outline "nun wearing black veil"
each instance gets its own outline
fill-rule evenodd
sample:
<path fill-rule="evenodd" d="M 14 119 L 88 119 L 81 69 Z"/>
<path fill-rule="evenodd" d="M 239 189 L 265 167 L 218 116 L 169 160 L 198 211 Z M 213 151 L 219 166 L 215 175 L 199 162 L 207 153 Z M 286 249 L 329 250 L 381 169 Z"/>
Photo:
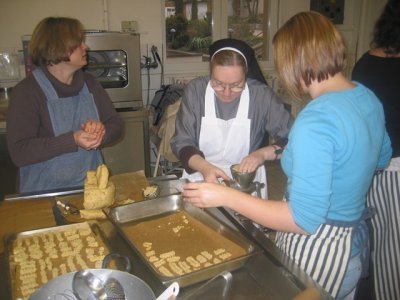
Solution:
<path fill-rule="evenodd" d="M 249 45 L 242 41 L 234 39 L 223 39 L 214 42 L 209 48 L 210 58 L 210 75 L 196 78 L 191 81 L 186 85 L 179 110 L 176 118 L 175 133 L 171 141 L 171 149 L 179 159 L 184 169 L 182 177 L 194 181 L 218 182 L 222 179 L 231 180 L 230 165 L 239 164 L 239 171 L 246 172 L 257 170 L 255 180 L 266 185 L 261 192 L 263 198 L 268 198 L 265 161 L 279 159 L 282 150 L 287 142 L 287 137 L 293 120 L 289 112 L 285 108 L 281 100 L 267 84 L 257 62 L 254 51 Z M 265 140 L 268 135 L 274 138 L 275 143 L 267 147 Z"/>

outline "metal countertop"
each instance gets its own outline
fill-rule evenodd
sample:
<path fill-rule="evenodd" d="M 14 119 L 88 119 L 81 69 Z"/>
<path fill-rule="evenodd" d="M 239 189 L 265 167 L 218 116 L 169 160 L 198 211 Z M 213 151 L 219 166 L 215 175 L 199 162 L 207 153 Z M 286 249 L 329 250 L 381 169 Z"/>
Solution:
<path fill-rule="evenodd" d="M 219 277 L 212 281 L 203 288 L 199 289 L 205 282 L 200 283 L 182 288 L 176 300 L 184 299 L 188 296 L 191 296 L 187 299 L 249 299 L 278 300 L 291 299 L 309 287 L 315 287 L 314 282 L 298 268 L 294 265 L 285 265 L 280 262 L 280 258 L 275 256 L 275 254 L 264 249 L 264 252 L 250 257 L 243 267 L 232 272 L 232 283 L 224 296 L 225 281 L 223 277 Z M 112 223 L 107 220 L 100 222 L 100 228 L 106 236 L 108 242 L 112 247 L 113 251 L 126 255 L 130 258 L 133 266 L 132 273 L 147 282 L 157 297 L 166 288 L 148 268 L 137 254 L 130 247 L 120 235 Z M 264 246 L 274 248 L 273 243 L 266 238 L 264 242 Z M 325 294 L 321 299 L 330 299 Z M 229 222 L 226 218 L 223 222 Z M 224 218 L 221 214 L 219 217 Z M 220 214 L 216 211 L 216 215 Z"/>
<path fill-rule="evenodd" d="M 176 300 L 193 299 L 242 299 L 285 300 L 294 298 L 309 288 L 316 288 L 321 295 L 321 299 L 332 299 L 317 284 L 296 265 L 284 255 L 279 250 L 261 229 L 248 220 L 237 218 L 230 212 L 222 208 L 207 209 L 221 221 L 238 231 L 247 238 L 258 245 L 263 251 L 249 258 L 243 267 L 232 272 L 232 281 L 228 290 L 224 290 L 226 281 L 221 275 L 199 290 L 206 282 L 202 282 L 182 288 Z M 137 276 L 149 284 L 156 296 L 160 295 L 166 288 L 144 263 L 134 250 L 130 247 L 114 225 L 108 220 L 97 221 L 111 250 L 130 257 L 133 267 L 131 273 Z M 8 280 L 3 280 L 3 273 L 0 277 L 0 295 L 4 296 L 9 294 Z M 3 270 L 7 270 L 5 256 L 1 255 Z M 29 201 L 38 201 L 35 197 Z M 60 218 L 55 217 L 56 221 Z"/>

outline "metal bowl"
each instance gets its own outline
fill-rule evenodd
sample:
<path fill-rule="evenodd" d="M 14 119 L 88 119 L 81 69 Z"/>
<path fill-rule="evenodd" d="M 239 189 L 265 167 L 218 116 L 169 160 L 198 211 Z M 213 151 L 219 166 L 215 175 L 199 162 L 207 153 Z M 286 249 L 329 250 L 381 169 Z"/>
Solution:
<path fill-rule="evenodd" d="M 230 168 L 232 176 L 234 180 L 242 189 L 248 189 L 253 181 L 254 181 L 256 175 L 256 171 L 250 172 L 239 172 L 238 170 L 239 164 L 235 164 L 230 167 Z"/>

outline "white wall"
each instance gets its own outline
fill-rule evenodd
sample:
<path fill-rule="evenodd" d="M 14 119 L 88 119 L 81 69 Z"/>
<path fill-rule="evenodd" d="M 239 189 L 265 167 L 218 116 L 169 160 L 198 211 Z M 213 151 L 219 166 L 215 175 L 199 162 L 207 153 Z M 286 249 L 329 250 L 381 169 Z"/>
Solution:
<path fill-rule="evenodd" d="M 0 9 L 0 51 L 4 48 L 22 49 L 20 37 L 25 34 L 30 34 L 37 23 L 45 17 L 52 15 L 73 17 L 79 19 L 87 29 L 121 30 L 121 21 L 137 21 L 138 31 L 141 35 L 141 47 L 142 55 L 151 56 L 149 51 L 152 45 L 156 45 L 161 53 L 163 46 L 163 24 L 164 18 L 161 6 L 162 0 L 1 0 Z M 370 35 L 375 21 L 387 0 L 346 0 L 346 4 L 344 25 L 340 27 L 349 43 L 351 64 L 364 52 L 369 48 Z M 278 25 L 282 24 L 295 13 L 309 9 L 309 0 L 279 0 Z M 150 69 L 150 99 L 152 99 L 154 92 L 160 86 L 161 68 Z M 146 100 L 148 87 L 147 70 L 143 68 L 142 74 L 143 99 Z M 197 70 L 190 70 L 195 75 Z M 177 79 L 183 76 L 176 74 Z M 168 76 L 175 76 L 169 72 Z"/>
<path fill-rule="evenodd" d="M 98 29 L 121 30 L 121 21 L 126 20 L 134 20 L 138 22 L 138 30 L 142 35 L 141 37 L 142 43 L 152 43 L 156 42 L 160 43 L 162 39 L 161 18 L 161 11 L 160 0 L 52 0 L 1 0 L 0 19 L 0 47 L 21 47 L 20 36 L 24 34 L 30 34 L 37 23 L 46 16 L 64 16 L 73 17 L 79 19 L 87 29 Z"/>
<path fill-rule="evenodd" d="M 386 1 L 382 0 L 372 1 L 374 0 L 364 1 L 361 13 L 360 21 L 359 25 L 360 31 L 357 48 L 357 59 L 361 57 L 366 51 L 370 49 L 370 43 L 372 38 L 373 28 L 376 21 L 379 17 L 382 12 L 385 5 Z"/>
<path fill-rule="evenodd" d="M 369 49 L 369 44 L 374 23 L 386 1 L 387 0 L 347 0 L 345 2 L 344 17 L 343 24 L 337 26 L 341 31 L 346 41 L 348 49 L 348 63 L 345 71 L 347 75 L 349 75 L 354 64 L 361 54 Z M 301 11 L 308 10 L 310 6 L 310 0 L 300 0 L 296 1 L 290 0 L 280 0 L 279 18 L 278 22 L 280 26 L 296 13 Z"/>
<path fill-rule="evenodd" d="M 37 23 L 42 19 L 48 16 L 63 16 L 76 18 L 80 20 L 86 29 L 100 29 L 117 31 L 121 30 L 121 21 L 137 21 L 138 27 L 138 31 L 141 35 L 141 54 L 149 56 L 149 50 L 153 44 L 162 50 L 162 33 L 161 0 L 155 0 L 45 0 L 1 0 L 0 9 L 0 51 L 13 49 L 22 50 L 21 36 L 27 34 L 31 34 Z M 155 91 L 160 85 L 160 68 L 150 70 L 151 75 L 150 98 L 151 99 Z M 144 68 L 142 76 L 142 80 L 143 100 L 147 99 L 148 82 L 147 77 L 147 72 Z M 21 77 L 25 74 L 21 66 Z"/>

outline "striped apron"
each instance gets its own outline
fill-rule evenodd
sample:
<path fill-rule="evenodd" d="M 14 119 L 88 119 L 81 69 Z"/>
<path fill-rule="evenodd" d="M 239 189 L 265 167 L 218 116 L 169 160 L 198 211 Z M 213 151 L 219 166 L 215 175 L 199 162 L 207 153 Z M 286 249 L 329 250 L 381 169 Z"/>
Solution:
<path fill-rule="evenodd" d="M 371 219 L 372 230 L 371 237 L 371 258 L 373 266 L 374 286 L 377 300 L 396 300 L 400 299 L 400 167 L 396 166 L 395 168 L 391 167 L 394 160 L 400 161 L 400 158 L 395 158 L 392 162 L 388 169 L 375 175 L 369 192 L 367 196 L 367 205 L 375 208 L 376 213 Z"/>
<path fill-rule="evenodd" d="M 363 263 L 364 274 L 369 266 L 365 265 L 368 260 L 368 229 L 364 220 L 368 217 L 366 211 L 358 221 L 350 222 L 328 220 L 326 224 L 321 224 L 316 233 L 312 235 L 306 235 L 284 232 L 277 232 L 276 239 L 276 243 L 277 247 L 294 261 L 298 265 L 314 280 L 331 295 L 336 298 L 340 289 L 343 279 L 346 273 L 348 263 L 351 257 L 353 238 L 357 244 L 357 248 L 362 250 L 361 260 Z"/>

